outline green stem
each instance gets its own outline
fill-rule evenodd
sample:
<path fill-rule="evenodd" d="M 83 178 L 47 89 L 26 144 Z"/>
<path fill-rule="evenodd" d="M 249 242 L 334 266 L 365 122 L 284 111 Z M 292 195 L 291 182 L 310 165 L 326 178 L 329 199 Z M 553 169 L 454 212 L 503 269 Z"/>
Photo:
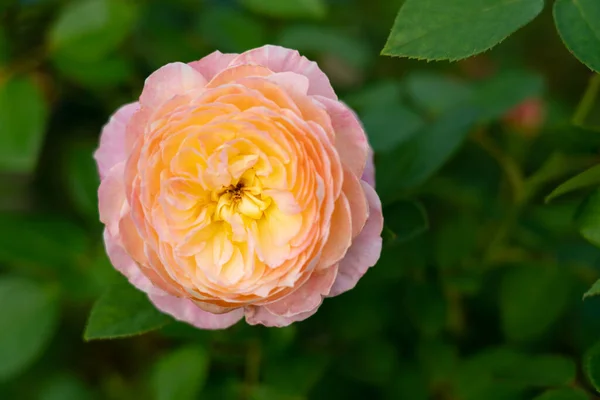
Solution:
<path fill-rule="evenodd" d="M 593 108 L 597 96 L 600 89 L 600 74 L 594 74 L 590 80 L 585 92 L 577 108 L 572 120 L 573 124 L 579 126 L 583 126 L 585 119 L 589 114 Z"/>

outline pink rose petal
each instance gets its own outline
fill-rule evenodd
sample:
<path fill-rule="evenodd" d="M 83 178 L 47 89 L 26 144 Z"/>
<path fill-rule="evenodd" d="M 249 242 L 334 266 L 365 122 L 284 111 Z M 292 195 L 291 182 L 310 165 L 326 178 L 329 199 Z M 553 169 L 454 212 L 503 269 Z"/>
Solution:
<path fill-rule="evenodd" d="M 364 130 L 355 113 L 343 103 L 320 96 L 315 96 L 318 102 L 322 104 L 330 116 L 334 130 L 336 134 L 335 143 L 336 148 L 344 165 L 358 177 L 362 176 L 366 163 L 368 154 L 369 146 Z"/>
<path fill-rule="evenodd" d="M 197 61 L 191 62 L 187 64 L 202 74 L 206 81 L 210 81 L 216 74 L 225 69 L 238 54 L 232 53 L 226 53 L 224 54 L 219 51 L 216 51 L 208 55 Z"/>
<path fill-rule="evenodd" d="M 359 279 L 365 274 L 368 269 L 376 264 L 380 256 L 382 244 L 381 234 L 383 227 L 383 218 L 380 200 L 372 187 L 367 183 L 363 181 L 363 186 L 370 208 L 370 214 L 366 224 L 362 231 L 354 240 L 344 259 L 340 262 L 337 277 L 328 296 L 336 296 L 355 287 Z"/>
<path fill-rule="evenodd" d="M 273 314 L 264 307 L 251 307 L 246 310 L 246 322 L 251 325 L 256 325 L 260 324 L 269 327 L 284 327 L 296 322 L 304 320 L 315 314 L 319 307 L 317 307 L 310 311 L 289 317 L 280 316 Z"/>
<path fill-rule="evenodd" d="M 102 180 L 111 168 L 118 163 L 124 161 L 128 156 L 125 146 L 125 134 L 126 126 L 133 115 L 139 108 L 139 103 L 135 102 L 123 106 L 116 111 L 102 130 L 99 147 L 93 155 L 97 163 L 100 176 Z"/>
<path fill-rule="evenodd" d="M 107 253 L 112 265 L 120 272 L 138 289 L 147 293 L 156 293 L 160 294 L 164 292 L 154 286 L 154 284 L 145 276 L 132 258 L 127 253 L 114 237 L 105 228 L 103 237 Z"/>
<path fill-rule="evenodd" d="M 328 78 L 319 68 L 316 62 L 311 61 L 299 54 L 298 51 L 271 45 L 267 45 L 262 47 L 245 52 L 233 59 L 229 66 L 248 63 L 251 63 L 265 66 L 274 72 L 294 72 L 305 76 L 309 79 L 310 83 L 308 91 L 308 95 L 320 95 L 337 101 L 337 97 L 330 83 Z"/>
<path fill-rule="evenodd" d="M 177 95 L 183 94 L 191 90 L 197 89 L 201 89 L 206 85 L 207 81 L 202 74 L 187 64 L 178 62 L 165 65 L 153 73 L 146 79 L 143 91 L 140 97 L 140 104 L 144 107 L 154 109 Z"/>
<path fill-rule="evenodd" d="M 214 314 L 203 310 L 197 306 L 190 300 L 168 295 L 164 295 L 150 294 L 149 297 L 152 302 L 158 309 L 167 314 L 171 315 L 177 320 L 188 323 L 198 328 L 203 329 L 212 330 L 229 328 L 238 322 L 244 315 L 244 310 L 240 308 L 224 314 Z"/>
<path fill-rule="evenodd" d="M 319 307 L 322 301 L 322 297 L 328 294 L 335 279 L 337 272 L 337 266 L 333 266 L 322 270 L 314 271 L 310 278 L 304 284 L 289 295 L 273 303 L 264 306 L 271 314 L 286 317 L 292 317 L 298 314 L 309 312 Z"/>

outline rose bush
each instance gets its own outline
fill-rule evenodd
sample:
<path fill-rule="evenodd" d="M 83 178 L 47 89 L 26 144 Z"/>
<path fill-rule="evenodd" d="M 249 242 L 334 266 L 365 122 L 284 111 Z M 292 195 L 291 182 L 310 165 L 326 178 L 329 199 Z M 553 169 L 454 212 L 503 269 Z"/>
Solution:
<path fill-rule="evenodd" d="M 334 296 L 353 288 L 366 270 L 377 262 L 381 249 L 382 214 L 380 201 L 374 190 L 374 171 L 371 151 L 363 129 L 355 114 L 337 98 L 326 75 L 315 64 L 291 49 L 267 45 L 241 54 L 213 53 L 194 63 L 169 63 L 148 77 L 138 102 L 121 107 L 103 128 L 100 145 L 95 155 L 101 179 L 99 190 L 100 220 L 105 224 L 104 241 L 111 262 L 139 289 L 147 293 L 158 309 L 202 329 L 228 328 L 245 316 L 247 323 L 281 327 L 314 314 L 326 296 Z"/>

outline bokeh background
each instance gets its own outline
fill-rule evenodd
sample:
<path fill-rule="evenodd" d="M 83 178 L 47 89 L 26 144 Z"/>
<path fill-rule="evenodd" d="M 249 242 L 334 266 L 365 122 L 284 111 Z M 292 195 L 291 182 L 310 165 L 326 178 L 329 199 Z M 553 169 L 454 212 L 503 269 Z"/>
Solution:
<path fill-rule="evenodd" d="M 549 9 L 493 50 L 465 61 L 432 63 L 379 56 L 402 0 L 0 0 L 0 399 L 76 400 L 145 398 L 162 400 L 213 399 L 295 400 L 307 399 L 502 400 L 531 399 L 552 388 L 578 388 L 591 399 L 596 398 L 582 371 L 582 356 L 600 337 L 600 300 L 581 297 L 600 276 L 600 250 L 581 238 L 576 220 L 583 195 L 568 195 L 545 204 L 544 199 L 558 183 L 600 161 L 597 111 L 575 114 L 592 74 L 564 48 L 555 30 Z M 200 331 L 165 317 L 163 327 L 140 336 L 85 342 L 83 336 L 91 307 L 107 288 L 122 284 L 123 278 L 112 269 L 103 250 L 96 195 L 99 182 L 92 157 L 102 126 L 117 107 L 138 98 L 146 76 L 167 62 L 196 60 L 215 50 L 239 52 L 268 43 L 288 46 L 319 62 L 338 93 L 361 117 L 376 153 L 377 181 L 386 220 L 383 256 L 351 292 L 326 300 L 316 316 L 279 330 L 239 324 L 226 331 Z M 476 125 L 465 123 L 472 105 L 479 106 Z"/>

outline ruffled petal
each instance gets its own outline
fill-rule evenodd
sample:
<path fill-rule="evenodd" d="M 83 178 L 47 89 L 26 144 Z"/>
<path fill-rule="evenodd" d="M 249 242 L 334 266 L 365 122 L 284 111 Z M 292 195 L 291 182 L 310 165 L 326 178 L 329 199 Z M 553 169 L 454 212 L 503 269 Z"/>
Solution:
<path fill-rule="evenodd" d="M 376 179 L 375 174 L 374 157 L 374 153 L 370 147 L 367 158 L 367 162 L 364 169 L 362 178 L 361 179 L 366 182 L 374 188 L 375 188 Z"/>
<path fill-rule="evenodd" d="M 124 172 L 124 167 L 125 163 L 122 162 L 112 167 L 106 178 L 102 180 L 98 190 L 99 213 L 100 221 L 105 224 L 112 236 L 117 237 L 119 232 L 119 221 L 123 213 L 127 209 L 127 204 L 125 195 Z"/>
<path fill-rule="evenodd" d="M 133 115 L 140 107 L 138 102 L 134 102 L 123 106 L 116 111 L 102 130 L 99 147 L 94 154 L 95 159 L 98 167 L 100 178 L 103 179 L 111 168 L 115 165 L 125 160 L 128 156 L 125 144 L 125 136 L 126 126 Z"/>
<path fill-rule="evenodd" d="M 319 307 L 317 307 L 310 311 L 289 317 L 280 316 L 273 314 L 264 307 L 257 307 L 249 306 L 246 311 L 246 322 L 251 325 L 256 325 L 260 324 L 269 327 L 284 327 L 296 322 L 304 320 L 315 314 Z"/>
<path fill-rule="evenodd" d="M 153 73 L 146 79 L 142 93 L 140 97 L 140 103 L 143 107 L 147 107 L 153 110 L 174 97 L 195 89 L 201 89 L 206 85 L 207 81 L 202 74 L 187 64 L 178 62 L 165 65 Z"/>
<path fill-rule="evenodd" d="M 220 51 L 216 51 L 208 55 L 197 61 L 191 62 L 187 64 L 202 74 L 207 81 L 210 81 L 216 74 L 225 69 L 238 54 L 234 53 L 221 53 Z"/>
<path fill-rule="evenodd" d="M 365 168 L 369 150 L 369 145 L 363 128 L 356 115 L 351 109 L 341 102 L 320 96 L 315 96 L 316 100 L 326 109 L 331 119 L 332 125 L 336 135 L 335 140 L 335 146 L 344 165 L 358 177 L 361 177 Z"/>
<path fill-rule="evenodd" d="M 262 47 L 244 52 L 231 61 L 230 66 L 249 63 L 265 66 L 274 72 L 294 72 L 305 76 L 309 79 L 310 83 L 308 90 L 308 95 L 320 95 L 337 101 L 337 97 L 331 85 L 327 76 L 321 71 L 316 62 L 311 61 L 300 55 L 297 51 L 278 46 L 271 45 L 267 45 Z"/>
<path fill-rule="evenodd" d="M 337 265 L 322 270 L 314 271 L 309 279 L 300 287 L 289 295 L 273 303 L 264 306 L 271 314 L 284 317 L 292 317 L 296 315 L 309 312 L 318 308 L 322 302 L 322 298 L 329 293 L 337 274 Z"/>
<path fill-rule="evenodd" d="M 244 310 L 240 308 L 230 312 L 222 314 L 214 314 L 203 310 L 196 305 L 190 300 L 169 295 L 159 295 L 151 294 L 149 297 L 153 304 L 161 311 L 172 316 L 177 320 L 188 323 L 198 328 L 202 329 L 213 330 L 229 328 L 238 322 L 244 315 Z"/>
<path fill-rule="evenodd" d="M 135 262 L 122 247 L 116 238 L 111 235 L 107 228 L 103 233 L 105 248 L 112 265 L 128 279 L 130 283 L 140 290 L 148 293 L 163 294 L 162 290 L 156 288 L 150 280 L 143 274 L 138 266 Z"/>
<path fill-rule="evenodd" d="M 358 281 L 365 273 L 368 269 L 376 264 L 380 256 L 382 244 L 381 234 L 383 227 L 383 218 L 380 200 L 372 187 L 367 183 L 363 181 L 363 187 L 369 203 L 370 210 L 369 218 L 360 234 L 354 240 L 344 259 L 340 262 L 337 277 L 328 296 L 336 296 L 355 287 Z"/>

